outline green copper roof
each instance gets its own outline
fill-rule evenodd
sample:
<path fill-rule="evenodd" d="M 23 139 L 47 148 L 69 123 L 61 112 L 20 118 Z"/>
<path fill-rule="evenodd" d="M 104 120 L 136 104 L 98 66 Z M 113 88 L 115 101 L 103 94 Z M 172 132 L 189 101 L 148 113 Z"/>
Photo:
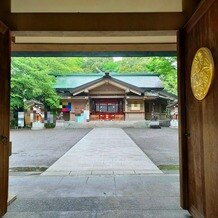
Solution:
<path fill-rule="evenodd" d="M 114 78 L 130 84 L 131 84 L 140 88 L 163 88 L 163 85 L 159 77 L 154 75 L 155 76 L 148 75 L 150 76 L 142 75 L 137 75 L 125 76 L 117 75 L 112 77 L 114 77 Z"/>
<path fill-rule="evenodd" d="M 56 80 L 57 78 L 55 88 L 60 89 L 70 89 L 75 88 L 77 87 L 93 81 L 94 80 L 98 79 L 102 77 L 102 75 L 68 75 L 66 76 L 58 76 L 57 75 Z"/>
<path fill-rule="evenodd" d="M 147 74 L 112 74 L 114 73 L 110 74 L 111 77 L 126 83 L 130 84 L 139 88 L 149 88 L 160 89 L 164 88 L 159 76 L 155 75 Z M 58 89 L 73 89 L 77 87 L 93 81 L 101 78 L 105 75 L 100 73 L 100 74 L 77 75 L 74 75 L 56 76 L 57 81 L 56 82 L 55 88 Z"/>

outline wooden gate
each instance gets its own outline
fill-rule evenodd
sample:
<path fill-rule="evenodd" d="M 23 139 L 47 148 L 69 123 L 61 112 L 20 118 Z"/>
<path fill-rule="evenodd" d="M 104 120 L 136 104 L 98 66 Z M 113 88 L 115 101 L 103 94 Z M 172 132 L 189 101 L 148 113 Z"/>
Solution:
<path fill-rule="evenodd" d="M 180 138 L 181 170 L 181 194 L 182 206 L 190 211 L 193 217 L 201 217 L 214 218 L 218 217 L 218 131 L 218 27 L 218 1 L 214 0 L 205 0 L 184 28 L 179 31 L 179 41 L 178 45 L 179 51 L 179 78 L 180 100 L 180 111 L 181 115 Z M 191 70 L 194 57 L 197 51 L 202 47 L 206 47 L 211 51 L 214 61 L 215 70 L 212 84 L 206 97 L 202 100 L 198 100 L 194 97 L 191 86 Z"/>
<path fill-rule="evenodd" d="M 8 28 L 0 21 L 0 218 L 5 214 L 7 210 L 8 188 L 8 179 L 9 159 L 9 128 L 10 106 L 10 51 L 10 32 Z"/>

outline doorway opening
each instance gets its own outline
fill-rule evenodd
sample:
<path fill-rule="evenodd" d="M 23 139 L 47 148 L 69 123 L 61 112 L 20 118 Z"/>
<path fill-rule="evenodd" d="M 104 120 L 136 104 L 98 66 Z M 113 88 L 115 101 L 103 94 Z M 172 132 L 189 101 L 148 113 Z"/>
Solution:
<path fill-rule="evenodd" d="M 155 98 L 161 99 L 165 103 L 166 95 L 161 94 L 161 98 L 154 89 L 143 91 L 152 95 L 149 100 L 142 103 L 138 101 L 137 87 L 130 87 L 134 92 L 129 91 L 129 97 L 133 97 L 126 104 L 124 100 L 113 93 L 102 98 L 97 91 L 106 91 L 101 88 L 106 86 L 107 81 L 95 87 L 90 87 L 90 81 L 70 91 L 70 95 L 76 98 L 77 103 L 62 102 L 59 110 L 63 115 L 62 120 L 65 125 L 55 129 L 49 129 L 36 131 L 20 129 L 12 131 L 12 140 L 18 144 L 10 161 L 15 164 L 21 162 L 25 159 L 27 165 L 11 167 L 11 191 L 17 193 L 17 199 L 9 208 L 9 213 L 23 213 L 30 212 L 36 215 L 40 210 L 44 216 L 48 212 L 56 215 L 62 213 L 69 217 L 75 217 L 83 214 L 104 216 L 105 213 L 118 214 L 121 209 L 121 216 L 125 217 L 128 213 L 139 214 L 150 214 L 164 217 L 187 216 L 186 211 L 181 210 L 179 206 L 178 138 L 176 129 L 162 126 L 168 124 L 161 119 L 161 112 L 169 109 L 172 104 L 167 105 L 161 104 L 157 106 Z M 78 97 L 91 92 L 96 98 L 88 98 L 89 108 L 93 108 L 94 115 L 90 111 L 88 117 L 94 116 L 99 118 L 81 120 L 81 110 Z M 51 205 L 44 210 L 37 202 L 40 198 L 46 206 L 47 199 L 51 200 Z M 134 119 L 125 120 L 129 114 L 124 114 L 126 105 L 132 112 Z M 158 123 L 162 128 L 154 129 L 149 126 L 151 120 Z M 123 85 L 126 89 L 127 84 L 115 84 L 115 88 L 121 92 Z M 29 200 L 36 205 L 34 209 L 25 204 Z M 21 210 L 15 210 L 17 204 L 21 205 Z M 96 123 L 101 123 L 101 128 L 95 128 Z M 114 122 L 116 115 L 123 117 Z M 146 120 L 146 114 L 150 113 L 150 119 Z M 143 114 L 142 119 L 134 114 Z M 70 205 L 66 206 L 66 201 L 70 201 Z M 122 92 L 127 96 L 127 89 Z M 105 77 L 104 71 L 100 77 Z M 65 95 L 69 90 L 65 90 L 63 100 Z M 124 125 L 129 122 L 132 126 Z M 46 159 L 47 165 L 42 164 Z M 167 100 L 173 99 L 171 95 Z M 129 203 L 123 204 L 128 199 Z M 75 118 L 70 112 L 74 112 Z M 29 191 L 36 187 L 35 191 Z M 82 201 L 78 204 L 78 198 Z M 63 208 L 59 202 L 63 202 Z M 119 126 L 120 121 L 123 126 Z M 59 93 L 63 92 L 59 89 Z M 175 67 L 175 62 L 172 67 Z"/>

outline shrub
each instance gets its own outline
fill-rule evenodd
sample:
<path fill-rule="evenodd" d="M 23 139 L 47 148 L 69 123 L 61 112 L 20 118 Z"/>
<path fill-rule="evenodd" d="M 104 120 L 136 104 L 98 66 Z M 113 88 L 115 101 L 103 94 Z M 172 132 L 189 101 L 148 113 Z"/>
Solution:
<path fill-rule="evenodd" d="M 17 128 L 18 126 L 18 121 L 14 119 L 10 121 L 10 127 L 13 128 Z"/>
<path fill-rule="evenodd" d="M 47 123 L 43 126 L 45 126 L 45 128 L 55 128 L 55 124 L 53 123 Z"/>

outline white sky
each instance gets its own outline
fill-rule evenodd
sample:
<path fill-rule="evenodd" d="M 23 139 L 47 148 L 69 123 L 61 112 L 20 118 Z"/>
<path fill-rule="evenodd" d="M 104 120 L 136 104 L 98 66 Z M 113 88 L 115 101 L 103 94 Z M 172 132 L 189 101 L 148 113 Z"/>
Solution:
<path fill-rule="evenodd" d="M 120 61 L 124 58 L 120 57 L 113 57 L 113 61 L 117 62 L 115 61 Z"/>

